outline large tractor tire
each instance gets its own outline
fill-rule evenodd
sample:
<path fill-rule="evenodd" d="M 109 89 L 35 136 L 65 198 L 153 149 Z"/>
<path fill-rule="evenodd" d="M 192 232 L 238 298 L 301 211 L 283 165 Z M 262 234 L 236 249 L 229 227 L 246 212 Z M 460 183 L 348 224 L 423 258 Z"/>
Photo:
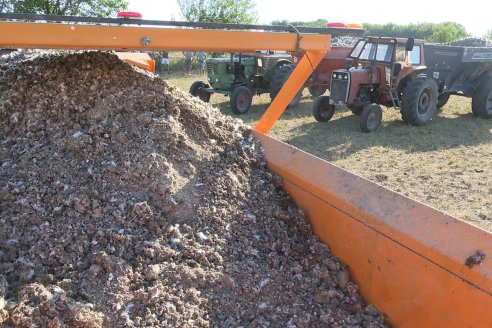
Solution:
<path fill-rule="evenodd" d="M 478 87 L 474 92 L 472 99 L 472 111 L 474 116 L 479 117 L 486 119 L 492 118 L 492 77 L 488 77 L 482 81 Z"/>
<path fill-rule="evenodd" d="M 403 92 L 401 107 L 401 113 L 403 121 L 406 123 L 417 126 L 422 126 L 429 122 L 435 115 L 437 111 L 438 91 L 437 85 L 433 79 L 425 77 L 418 77 L 408 82 L 408 83 Z"/>
<path fill-rule="evenodd" d="M 236 86 L 233 90 L 230 96 L 230 103 L 231 109 L 235 114 L 239 115 L 244 114 L 250 110 L 252 103 L 252 94 L 249 88 L 242 86 Z"/>
<path fill-rule="evenodd" d="M 204 90 L 206 88 L 210 88 L 210 86 L 204 82 L 202 81 L 195 81 L 191 86 L 189 92 L 192 96 L 198 97 L 204 102 L 209 102 L 211 95 L 212 94 Z"/>
<path fill-rule="evenodd" d="M 330 120 L 333 116 L 335 110 L 335 106 L 330 104 L 329 102 L 330 98 L 329 96 L 319 96 L 313 103 L 313 110 L 312 110 L 314 118 L 319 122 L 326 122 Z"/>
<path fill-rule="evenodd" d="M 382 124 L 382 109 L 380 105 L 376 104 L 370 104 L 365 106 L 360 116 L 359 121 L 359 126 L 362 132 L 367 133 L 373 132 L 379 130 Z"/>
<path fill-rule="evenodd" d="M 269 87 L 271 100 L 273 101 L 291 74 L 294 69 L 294 65 L 288 64 L 282 66 L 275 70 Z M 300 101 L 302 94 L 302 87 L 297 94 L 293 98 L 288 107 L 292 108 L 297 106 Z"/>

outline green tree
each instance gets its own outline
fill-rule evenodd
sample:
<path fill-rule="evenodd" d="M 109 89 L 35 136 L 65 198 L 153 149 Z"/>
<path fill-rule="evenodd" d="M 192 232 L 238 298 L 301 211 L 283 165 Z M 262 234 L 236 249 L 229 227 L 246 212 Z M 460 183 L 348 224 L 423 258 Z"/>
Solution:
<path fill-rule="evenodd" d="M 7 0 L 0 0 L 0 13 L 12 12 L 11 11 L 13 10 L 11 1 Z"/>
<path fill-rule="evenodd" d="M 492 40 L 492 28 L 489 30 L 488 30 L 484 36 L 485 37 L 491 40 Z"/>
<path fill-rule="evenodd" d="M 176 0 L 183 16 L 187 21 L 200 22 L 232 23 L 241 24 L 253 24 L 257 22 L 258 17 L 254 0 Z"/>
<path fill-rule="evenodd" d="M 291 25 L 295 26 L 310 27 L 321 28 L 326 27 L 327 20 L 323 19 L 317 19 L 319 20 L 305 22 L 299 21 L 294 21 L 290 22 L 286 20 L 275 20 L 271 22 L 271 25 L 282 25 L 280 26 Z"/>
<path fill-rule="evenodd" d="M 364 35 L 369 36 L 382 36 L 403 37 L 407 38 L 410 37 L 414 37 L 419 39 L 423 39 L 429 42 L 446 43 L 469 35 L 465 28 L 460 24 L 452 22 L 447 22 L 443 23 L 425 23 L 401 25 L 392 23 L 382 24 L 372 24 L 364 23 L 363 27 L 365 31 Z"/>
<path fill-rule="evenodd" d="M 0 12 L 11 12 L 37 14 L 56 15 L 87 16 L 109 17 L 117 11 L 125 10 L 128 5 L 128 0 L 0 0 Z"/>
<path fill-rule="evenodd" d="M 432 34 L 429 39 L 429 41 L 439 43 L 447 43 L 452 41 L 458 39 L 468 36 L 466 30 L 462 25 L 455 23 L 448 22 L 446 23 L 442 23 L 437 25 L 434 29 Z"/>

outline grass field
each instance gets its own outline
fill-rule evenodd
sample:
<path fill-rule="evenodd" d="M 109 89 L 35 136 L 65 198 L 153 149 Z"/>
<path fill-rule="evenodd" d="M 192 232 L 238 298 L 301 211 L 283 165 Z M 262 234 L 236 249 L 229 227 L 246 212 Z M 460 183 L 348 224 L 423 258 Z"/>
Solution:
<path fill-rule="evenodd" d="M 402 122 L 399 111 L 383 108 L 383 126 L 380 132 L 365 134 L 358 131 L 358 119 L 348 110 L 337 111 L 330 122 L 318 123 L 311 115 L 312 99 L 306 89 L 300 104 L 296 109 L 287 109 L 271 131 L 270 135 L 285 142 L 380 184 L 492 232 L 492 120 L 479 119 L 472 116 L 470 99 L 459 97 L 452 97 L 436 118 L 424 127 L 407 126 Z M 246 115 L 234 116 L 229 107 L 229 98 L 222 95 L 212 95 L 210 103 L 219 108 L 222 113 L 240 118 L 247 124 L 253 127 L 265 111 L 270 102 L 269 95 L 254 96 L 252 109 Z M 164 75 L 163 79 L 187 92 L 193 81 L 200 80 L 200 76 Z"/>

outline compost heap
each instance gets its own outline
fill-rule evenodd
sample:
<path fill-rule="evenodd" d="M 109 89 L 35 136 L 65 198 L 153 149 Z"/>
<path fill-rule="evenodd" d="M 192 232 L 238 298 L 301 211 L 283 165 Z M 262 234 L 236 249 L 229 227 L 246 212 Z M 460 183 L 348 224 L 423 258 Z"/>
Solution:
<path fill-rule="evenodd" d="M 384 319 L 372 305 L 364 305 L 345 268 L 313 234 L 302 213 L 280 187 L 281 179 L 267 170 L 261 147 L 245 125 L 160 80 L 143 75 L 108 53 L 88 52 L 42 58 L 20 63 L 0 81 L 0 158 L 1 170 L 0 193 L 1 212 L 0 223 L 0 323 L 7 327 L 115 327 L 119 326 L 160 327 L 328 327 L 382 327 Z"/>
<path fill-rule="evenodd" d="M 470 37 L 466 37 L 466 38 L 459 39 L 448 43 L 448 45 L 455 46 L 476 47 L 492 47 L 492 40 L 485 38 Z"/>

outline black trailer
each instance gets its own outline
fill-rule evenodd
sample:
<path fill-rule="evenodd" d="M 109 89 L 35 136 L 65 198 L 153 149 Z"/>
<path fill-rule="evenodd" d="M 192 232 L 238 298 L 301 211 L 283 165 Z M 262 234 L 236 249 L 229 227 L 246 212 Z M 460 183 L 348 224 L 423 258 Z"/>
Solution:
<path fill-rule="evenodd" d="M 467 47 L 426 44 L 424 48 L 425 64 L 427 68 L 424 73 L 435 80 L 438 85 L 439 97 L 437 107 L 439 108 L 445 105 L 451 95 L 458 95 L 472 98 L 472 111 L 475 116 L 485 118 L 492 118 L 492 48 L 484 47 Z"/>

